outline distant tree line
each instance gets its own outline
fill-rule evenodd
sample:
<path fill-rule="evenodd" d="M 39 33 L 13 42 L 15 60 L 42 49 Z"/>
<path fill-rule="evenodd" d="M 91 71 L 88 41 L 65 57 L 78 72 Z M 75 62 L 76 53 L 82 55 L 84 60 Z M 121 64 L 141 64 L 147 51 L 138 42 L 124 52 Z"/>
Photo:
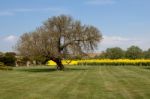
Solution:
<path fill-rule="evenodd" d="M 95 56 L 95 58 L 100 59 L 150 59 L 150 47 L 148 50 L 144 51 L 140 48 L 137 46 L 132 46 L 130 47 L 126 50 L 124 50 L 118 47 L 110 48 L 108 48 L 99 55 Z M 8 52 L 4 53 L 0 52 L 0 64 L 3 65 L 3 64 L 7 66 L 16 66 L 18 64 L 19 66 L 23 66 L 27 65 L 28 60 L 29 62 L 30 60 L 31 64 L 38 65 L 45 64 L 45 59 L 46 61 L 45 57 L 42 57 L 38 56 L 35 58 L 29 57 L 25 57 L 16 55 L 16 53 L 12 52 Z M 80 59 L 82 59 L 81 57 Z M 35 60 L 35 64 L 34 62 Z"/>
<path fill-rule="evenodd" d="M 104 51 L 99 55 L 94 58 L 107 59 L 150 59 L 150 48 L 146 51 L 144 51 L 140 48 L 137 46 L 132 46 L 130 47 L 126 50 L 124 50 L 118 47 L 111 48 L 107 48 L 106 51 Z"/>
<path fill-rule="evenodd" d="M 19 55 L 14 52 L 4 52 L 6 53 L 0 52 L 0 66 L 4 66 L 2 65 L 7 66 L 27 66 L 27 63 L 36 65 L 40 65 L 45 64 L 45 60 L 47 60 L 43 57 L 38 56 L 35 58 L 31 57 L 27 57 Z"/>

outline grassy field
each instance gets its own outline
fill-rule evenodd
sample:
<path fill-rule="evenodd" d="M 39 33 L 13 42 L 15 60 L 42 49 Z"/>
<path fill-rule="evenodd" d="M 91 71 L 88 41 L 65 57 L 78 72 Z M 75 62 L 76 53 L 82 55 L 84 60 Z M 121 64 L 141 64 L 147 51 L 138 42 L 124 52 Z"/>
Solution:
<path fill-rule="evenodd" d="M 68 67 L 63 71 L 58 71 L 53 67 L 40 67 L 20 68 L 16 68 L 12 71 L 0 71 L 0 99 L 150 99 L 150 67 L 146 67 L 126 66 L 75 66 L 77 67 L 73 66 L 72 67 Z"/>

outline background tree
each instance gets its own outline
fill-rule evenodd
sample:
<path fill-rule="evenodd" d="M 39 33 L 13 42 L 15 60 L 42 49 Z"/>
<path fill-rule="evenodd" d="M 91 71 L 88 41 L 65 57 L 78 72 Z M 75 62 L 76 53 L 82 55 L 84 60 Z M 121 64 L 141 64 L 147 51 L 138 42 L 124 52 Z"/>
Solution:
<path fill-rule="evenodd" d="M 124 54 L 125 55 L 123 50 L 122 49 L 118 47 L 113 47 L 115 48 L 107 48 L 105 53 L 105 57 L 109 59 L 120 59 L 124 58 Z"/>
<path fill-rule="evenodd" d="M 143 52 L 144 58 L 146 59 L 150 59 L 150 47 L 147 51 Z"/>
<path fill-rule="evenodd" d="M 90 50 L 95 50 L 93 49 L 97 48 L 97 44 L 101 41 L 102 37 L 101 33 L 100 32 L 96 27 L 87 25 L 83 25 L 78 21 L 74 20 L 69 16 L 63 15 L 59 15 L 61 16 L 55 16 L 51 18 L 50 18 L 46 21 L 45 21 L 43 25 L 32 32 L 23 34 L 18 42 L 16 47 L 17 49 L 22 55 L 30 57 L 36 57 L 36 56 L 40 57 L 44 57 L 47 59 L 44 61 L 51 60 L 57 63 L 57 69 L 62 70 L 64 67 L 61 61 L 63 58 L 67 58 L 68 56 L 72 55 L 76 56 L 82 53 L 84 53 Z"/>
<path fill-rule="evenodd" d="M 2 52 L 0 52 L 0 61 L 2 61 L 3 56 L 4 58 L 4 53 Z"/>
<path fill-rule="evenodd" d="M 4 61 L 4 58 L 5 54 L 1 52 L 0 53 L 0 59 L 1 65 Z"/>
<path fill-rule="evenodd" d="M 141 49 L 137 46 L 132 46 L 128 48 L 126 52 L 126 58 L 131 59 L 139 59 L 143 58 L 143 54 L 142 49 Z"/>

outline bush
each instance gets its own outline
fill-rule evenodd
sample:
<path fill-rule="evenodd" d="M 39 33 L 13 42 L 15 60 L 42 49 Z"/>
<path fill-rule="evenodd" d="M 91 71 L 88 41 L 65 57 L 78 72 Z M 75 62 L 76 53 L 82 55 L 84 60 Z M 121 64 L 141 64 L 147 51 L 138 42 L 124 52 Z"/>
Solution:
<path fill-rule="evenodd" d="M 0 70 L 12 70 L 12 67 L 6 66 L 5 67 L 4 63 L 0 62 Z"/>
<path fill-rule="evenodd" d="M 0 66 L 4 66 L 4 63 L 0 62 Z"/>
<path fill-rule="evenodd" d="M 4 56 L 3 59 L 4 64 L 8 66 L 15 66 L 15 64 L 16 58 L 12 56 Z"/>
<path fill-rule="evenodd" d="M 143 52 L 145 60 L 146 59 L 150 59 L 150 47 L 147 51 Z"/>
<path fill-rule="evenodd" d="M 11 52 L 8 52 L 0 56 L 0 62 L 3 62 L 5 64 L 3 65 L 11 66 L 15 66 L 15 60 L 16 62 L 15 53 Z"/>
<path fill-rule="evenodd" d="M 12 70 L 12 67 L 8 66 L 0 66 L 0 70 Z"/>

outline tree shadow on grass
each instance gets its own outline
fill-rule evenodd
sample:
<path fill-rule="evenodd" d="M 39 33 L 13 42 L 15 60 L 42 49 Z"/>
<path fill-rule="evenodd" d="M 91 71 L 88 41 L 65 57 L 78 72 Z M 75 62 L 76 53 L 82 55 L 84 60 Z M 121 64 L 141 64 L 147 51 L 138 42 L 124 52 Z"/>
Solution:
<path fill-rule="evenodd" d="M 17 71 L 30 72 L 53 72 L 57 70 L 54 68 L 28 68 L 30 69 L 27 68 L 25 69 L 20 69 Z"/>
<path fill-rule="evenodd" d="M 35 72 L 39 73 L 42 72 L 40 73 L 44 72 L 42 73 L 47 72 L 51 72 L 60 71 L 55 68 L 26 68 L 24 69 L 20 69 L 16 71 L 30 72 L 34 72 L 37 73 Z M 89 69 L 87 68 L 79 68 L 76 67 L 72 68 L 66 68 L 63 70 L 61 70 L 65 72 L 72 71 L 84 71 Z"/>
<path fill-rule="evenodd" d="M 146 67 L 143 69 L 147 69 L 150 70 L 150 67 Z"/>
<path fill-rule="evenodd" d="M 81 71 L 90 70 L 88 68 L 66 68 L 62 71 Z"/>

